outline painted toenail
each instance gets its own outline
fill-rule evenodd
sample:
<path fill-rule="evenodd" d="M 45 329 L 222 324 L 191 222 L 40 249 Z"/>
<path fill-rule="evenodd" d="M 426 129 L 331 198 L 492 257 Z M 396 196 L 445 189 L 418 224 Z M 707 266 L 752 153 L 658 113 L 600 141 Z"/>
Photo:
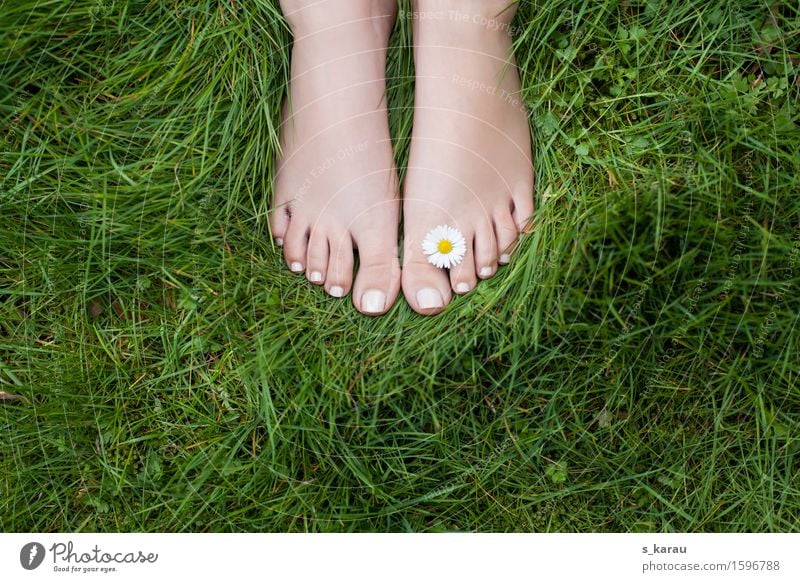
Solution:
<path fill-rule="evenodd" d="M 470 288 L 469 284 L 463 282 L 456 284 L 456 292 L 460 293 L 464 293 L 469 292 Z"/>
<path fill-rule="evenodd" d="M 329 294 L 334 297 L 339 298 L 343 297 L 345 293 L 343 288 L 339 286 L 334 286 L 329 289 Z"/>
<path fill-rule="evenodd" d="M 318 283 L 323 281 L 323 277 L 321 272 L 317 271 L 312 271 L 309 275 L 309 279 L 311 282 Z"/>
<path fill-rule="evenodd" d="M 385 310 L 386 302 L 386 296 L 383 292 L 375 290 L 370 290 L 365 292 L 362 298 L 361 305 L 363 311 L 367 313 L 381 313 Z"/>
<path fill-rule="evenodd" d="M 298 262 L 295 262 L 291 263 L 290 269 L 294 272 L 302 272 L 304 269 L 302 264 Z"/>
<path fill-rule="evenodd" d="M 491 267 L 485 267 L 481 268 L 480 273 L 479 273 L 481 277 L 487 277 L 491 276 L 493 272 L 493 268 Z"/>
<path fill-rule="evenodd" d="M 418 291 L 416 295 L 416 298 L 421 309 L 430 309 L 443 307 L 443 300 L 441 294 L 433 288 L 425 288 Z"/>
<path fill-rule="evenodd" d="M 499 263 L 504 265 L 510 263 L 511 259 L 509 254 L 501 254 L 499 258 Z"/>
<path fill-rule="evenodd" d="M 280 247 L 282 247 L 284 242 L 282 238 L 275 238 L 275 244 Z"/>

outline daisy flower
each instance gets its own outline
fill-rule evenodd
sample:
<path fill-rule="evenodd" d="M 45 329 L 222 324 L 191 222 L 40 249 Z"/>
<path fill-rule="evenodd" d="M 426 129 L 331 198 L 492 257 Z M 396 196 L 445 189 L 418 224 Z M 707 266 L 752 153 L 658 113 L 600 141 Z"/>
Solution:
<path fill-rule="evenodd" d="M 439 268 L 449 268 L 459 264 L 465 255 L 466 251 L 466 244 L 463 235 L 455 228 L 445 225 L 439 225 L 427 234 L 422 244 L 424 254 L 428 256 L 428 261 L 435 266 Z"/>

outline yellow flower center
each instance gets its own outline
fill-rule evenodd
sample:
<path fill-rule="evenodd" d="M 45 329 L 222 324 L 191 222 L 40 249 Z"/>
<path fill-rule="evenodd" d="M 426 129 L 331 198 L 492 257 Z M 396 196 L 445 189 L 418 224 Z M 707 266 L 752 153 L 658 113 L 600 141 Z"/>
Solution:
<path fill-rule="evenodd" d="M 437 248 L 439 253 L 446 254 L 450 253 L 453 249 L 453 244 L 448 240 L 444 239 L 439 242 Z"/>

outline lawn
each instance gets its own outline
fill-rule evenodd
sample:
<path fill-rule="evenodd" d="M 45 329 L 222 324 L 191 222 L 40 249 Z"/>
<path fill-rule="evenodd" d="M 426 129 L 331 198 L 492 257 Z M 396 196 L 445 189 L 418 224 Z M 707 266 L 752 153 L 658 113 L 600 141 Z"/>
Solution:
<path fill-rule="evenodd" d="M 274 0 L 204 2 L 91 0 L 0 1 L 0 531 L 800 531 L 800 98 L 800 13 L 795 2 L 537 0 L 523 3 L 515 20 L 516 48 L 536 148 L 536 219 L 509 267 L 433 319 L 415 315 L 402 299 L 385 318 L 367 318 L 288 272 L 268 233 L 268 216 L 281 101 L 285 95 L 290 36 Z M 406 162 L 413 109 L 413 66 L 407 0 L 388 57 L 389 97 L 398 166 Z"/>

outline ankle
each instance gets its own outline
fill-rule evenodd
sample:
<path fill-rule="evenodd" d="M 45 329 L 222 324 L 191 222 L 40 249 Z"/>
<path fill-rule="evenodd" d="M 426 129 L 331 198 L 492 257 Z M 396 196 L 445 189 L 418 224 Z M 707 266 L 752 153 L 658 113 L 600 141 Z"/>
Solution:
<path fill-rule="evenodd" d="M 511 24 L 517 8 L 517 2 L 510 0 L 414 0 L 414 10 L 409 16 L 419 24 L 437 28 L 442 31 L 447 30 L 450 34 L 477 35 L 484 35 L 488 33 L 498 33 L 511 36 L 513 30 Z"/>
<path fill-rule="evenodd" d="M 397 13 L 397 0 L 350 0 L 343 2 L 336 0 L 281 0 L 281 6 L 284 16 L 296 38 L 338 31 L 340 35 L 366 31 L 370 29 L 387 39 L 392 30 Z"/>

